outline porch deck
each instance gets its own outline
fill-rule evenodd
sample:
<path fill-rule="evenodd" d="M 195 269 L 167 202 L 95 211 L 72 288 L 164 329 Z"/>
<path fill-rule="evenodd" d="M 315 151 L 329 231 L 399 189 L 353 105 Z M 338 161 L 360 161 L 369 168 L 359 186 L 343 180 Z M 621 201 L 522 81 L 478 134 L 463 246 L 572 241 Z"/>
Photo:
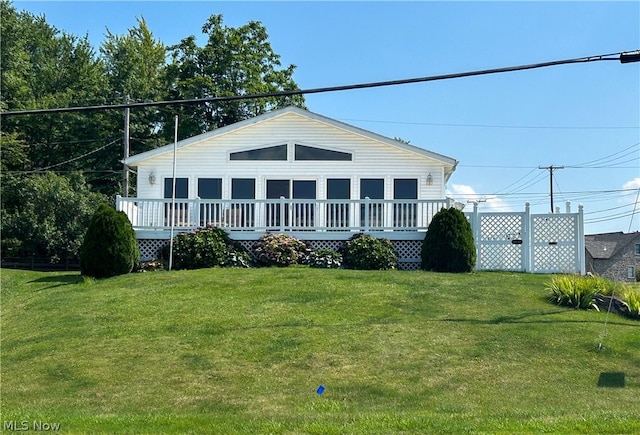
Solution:
<path fill-rule="evenodd" d="M 231 232 L 234 239 L 254 240 L 266 232 L 281 232 L 294 233 L 302 238 L 323 239 L 346 239 L 356 232 L 376 233 L 383 232 L 387 238 L 407 238 L 409 232 L 419 233 L 410 238 L 423 237 L 433 216 L 442 209 L 455 206 L 456 202 L 449 198 L 438 200 L 383 200 L 377 199 L 341 200 L 300 199 L 228 200 L 176 199 L 173 204 L 171 199 L 155 199 L 125 198 L 118 196 L 116 200 L 116 208 L 128 216 L 139 239 L 168 239 L 171 227 L 177 232 L 189 231 L 210 226 L 222 227 Z"/>

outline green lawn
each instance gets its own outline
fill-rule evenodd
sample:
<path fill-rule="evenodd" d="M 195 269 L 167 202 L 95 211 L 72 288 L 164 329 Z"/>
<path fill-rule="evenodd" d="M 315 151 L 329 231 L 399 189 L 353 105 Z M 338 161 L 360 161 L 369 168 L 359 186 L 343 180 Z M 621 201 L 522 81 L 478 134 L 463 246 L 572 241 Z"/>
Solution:
<path fill-rule="evenodd" d="M 324 270 L 297 267 L 282 269 L 220 269 L 132 274 L 98 281 L 84 280 L 75 273 L 48 273 L 2 270 L 1 373 L 3 429 L 42 422 L 59 424 L 61 433 L 265 433 L 288 434 L 401 433 L 640 433 L 640 322 L 610 315 L 603 349 L 598 349 L 606 313 L 579 311 L 554 306 L 545 301 L 548 276 L 509 273 L 439 274 L 425 272 Z M 602 372 L 623 372 L 627 383 L 621 388 L 597 386 Z M 322 395 L 315 392 L 321 384 L 326 388 Z"/>

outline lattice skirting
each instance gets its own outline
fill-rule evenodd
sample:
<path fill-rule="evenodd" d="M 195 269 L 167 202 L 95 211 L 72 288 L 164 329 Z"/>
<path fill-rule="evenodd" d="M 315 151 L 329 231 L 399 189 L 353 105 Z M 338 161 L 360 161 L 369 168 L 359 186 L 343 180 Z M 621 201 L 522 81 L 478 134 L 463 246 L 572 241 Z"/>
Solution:
<path fill-rule="evenodd" d="M 148 261 L 155 260 L 159 258 L 159 252 L 162 247 L 169 244 L 169 240 L 165 239 L 138 239 L 138 244 L 141 256 L 141 261 Z"/>
<path fill-rule="evenodd" d="M 421 260 L 421 252 L 422 240 L 393 240 L 392 242 L 399 259 L 399 269 L 404 270 L 416 270 L 420 268 Z M 150 261 L 158 258 L 159 250 L 164 246 L 170 242 L 165 239 L 139 239 L 138 243 L 140 250 L 142 261 Z M 314 250 L 323 249 L 327 249 L 338 250 L 344 242 L 337 240 L 310 240 L 305 242 Z M 238 242 L 251 253 L 253 245 L 256 241 L 248 241 L 244 240 Z"/>

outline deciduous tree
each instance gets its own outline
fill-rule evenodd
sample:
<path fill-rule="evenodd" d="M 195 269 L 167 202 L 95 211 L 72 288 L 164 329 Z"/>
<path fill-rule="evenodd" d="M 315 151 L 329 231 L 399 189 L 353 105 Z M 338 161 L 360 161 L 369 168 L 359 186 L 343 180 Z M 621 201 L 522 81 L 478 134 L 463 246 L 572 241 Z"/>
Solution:
<path fill-rule="evenodd" d="M 197 46 L 195 36 L 189 36 L 176 45 L 170 48 L 171 61 L 167 68 L 166 76 L 169 99 L 175 100 L 272 93 L 280 91 L 299 89 L 293 78 L 294 64 L 281 69 L 280 56 L 274 52 L 269 42 L 266 28 L 259 22 L 253 21 L 236 28 L 224 25 L 222 15 L 212 15 L 204 25 L 202 31 L 208 38 L 207 43 L 202 47 Z M 181 137 L 188 137 L 259 115 L 273 109 L 291 105 L 304 106 L 303 96 L 275 97 L 210 103 L 184 106 L 179 109 Z M 173 134 L 173 126 L 167 116 L 165 133 L 167 138 L 171 138 Z M 171 114 L 176 112 L 172 109 Z"/>

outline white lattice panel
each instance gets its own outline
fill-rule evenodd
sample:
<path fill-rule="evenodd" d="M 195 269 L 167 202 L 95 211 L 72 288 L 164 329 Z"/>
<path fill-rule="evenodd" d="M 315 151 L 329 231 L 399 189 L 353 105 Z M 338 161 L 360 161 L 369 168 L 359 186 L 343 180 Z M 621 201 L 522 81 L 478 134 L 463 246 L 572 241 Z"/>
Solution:
<path fill-rule="evenodd" d="M 159 250 L 169 242 L 168 240 L 164 239 L 139 239 L 138 244 L 141 256 L 141 261 L 149 261 L 158 259 L 159 255 Z"/>
<path fill-rule="evenodd" d="M 483 270 L 509 270 L 520 271 L 525 269 L 524 258 L 524 250 L 522 244 L 514 244 L 513 241 L 522 241 L 524 231 L 523 226 L 524 218 L 524 214 L 520 213 L 493 213 L 480 216 L 480 227 L 478 240 L 474 242 L 478 245 L 478 269 Z"/>
<path fill-rule="evenodd" d="M 392 241 L 394 249 L 399 259 L 398 266 L 399 270 L 415 270 L 420 269 L 421 263 L 421 256 L 422 240 L 396 240 Z"/>
<path fill-rule="evenodd" d="M 579 259 L 577 250 L 578 222 L 575 215 L 557 214 L 557 215 L 532 216 L 532 237 L 533 243 L 532 266 L 533 272 L 544 273 L 553 273 L 574 272 L 579 266 Z"/>
<path fill-rule="evenodd" d="M 343 241 L 335 240 L 310 240 L 305 242 L 310 248 L 314 250 L 325 249 L 330 249 L 336 251 L 343 245 Z"/>
<path fill-rule="evenodd" d="M 523 245 L 518 245 L 512 244 L 510 240 L 508 243 L 483 244 L 480 246 L 479 265 L 479 269 L 484 270 L 501 270 L 520 271 L 524 270 L 523 257 Z"/>
<path fill-rule="evenodd" d="M 533 232 L 532 234 L 534 243 L 542 242 L 547 243 L 547 242 L 574 241 L 577 234 L 576 227 L 577 222 L 574 216 L 568 215 L 548 215 L 544 216 L 533 216 Z"/>
<path fill-rule="evenodd" d="M 571 273 L 575 271 L 575 266 L 576 258 L 574 245 L 542 245 L 538 246 L 534 246 L 533 265 L 534 272 L 541 273 Z"/>
<path fill-rule="evenodd" d="M 481 216 L 480 241 L 510 241 L 515 238 L 520 238 L 522 233 L 523 219 L 523 214 L 506 213 L 504 214 L 491 214 Z"/>

